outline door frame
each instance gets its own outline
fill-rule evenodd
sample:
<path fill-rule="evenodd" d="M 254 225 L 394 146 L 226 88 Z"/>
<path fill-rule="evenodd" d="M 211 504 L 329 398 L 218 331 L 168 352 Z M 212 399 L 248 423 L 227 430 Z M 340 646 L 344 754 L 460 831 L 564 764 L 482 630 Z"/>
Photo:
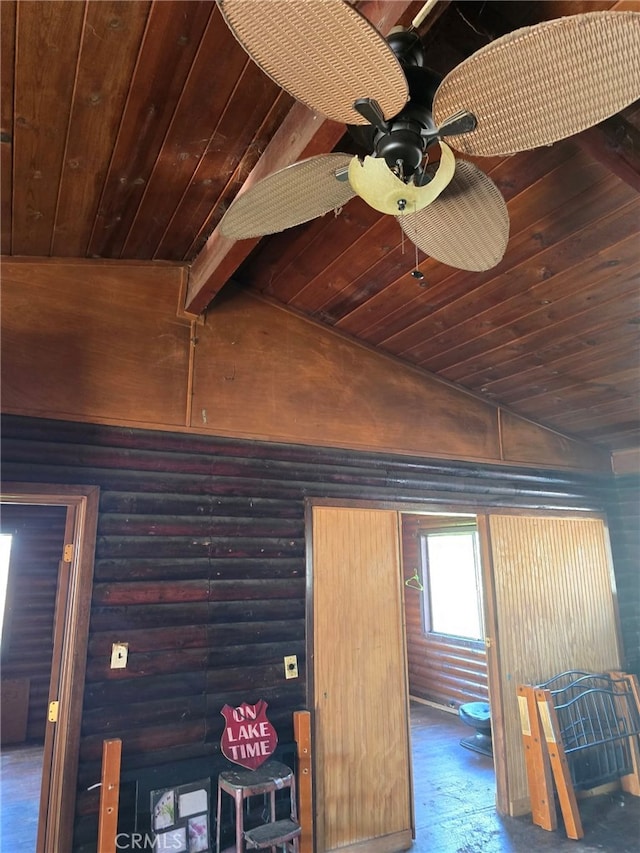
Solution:
<path fill-rule="evenodd" d="M 66 598 L 57 609 L 65 620 L 56 634 L 53 656 L 60 660 L 58 720 L 46 724 L 38 830 L 37 853 L 57 853 L 72 847 L 82 709 L 87 655 L 88 635 L 100 490 L 98 486 L 4 482 L 0 488 L 0 504 L 49 505 L 65 506 L 67 510 L 67 531 L 72 529 L 72 541 L 65 540 L 65 545 L 73 545 Z"/>
<path fill-rule="evenodd" d="M 460 504 L 425 505 L 390 501 L 367 501 L 310 497 L 305 500 L 306 584 L 306 623 L 307 627 L 306 650 L 306 685 L 308 701 L 313 708 L 315 703 L 314 666 L 313 581 L 313 532 L 312 515 L 314 506 L 327 506 L 360 509 L 390 510 L 396 512 L 399 525 L 402 514 L 433 516 L 475 516 L 479 535 L 482 576 L 485 646 L 487 654 L 487 674 L 492 716 L 492 736 L 494 744 L 494 764 L 496 780 L 496 810 L 503 815 L 509 815 L 508 773 L 505 745 L 504 714 L 500 675 L 500 642 L 496 608 L 496 597 L 489 518 L 492 514 L 534 517 L 597 518 L 603 521 L 606 533 L 610 571 L 616 619 L 616 636 L 618 648 L 622 649 L 618 609 L 616 600 L 614 567 L 609 545 L 607 518 L 605 513 L 594 510 L 516 507 L 503 507 L 498 504 L 488 506 Z M 406 637 L 405 633 L 405 664 L 406 660 Z M 411 768 L 409 756 L 409 773 Z"/>

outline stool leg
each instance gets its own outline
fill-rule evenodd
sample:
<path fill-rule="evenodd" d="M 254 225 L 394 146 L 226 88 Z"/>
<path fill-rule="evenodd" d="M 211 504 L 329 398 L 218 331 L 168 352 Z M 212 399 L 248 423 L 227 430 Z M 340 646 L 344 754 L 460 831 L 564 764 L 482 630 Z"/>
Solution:
<path fill-rule="evenodd" d="M 243 791 L 236 791 L 235 794 L 236 820 L 236 853 L 243 853 Z"/>
<path fill-rule="evenodd" d="M 216 849 L 217 853 L 220 853 L 221 823 L 221 799 L 222 789 L 218 785 L 217 806 L 216 835 Z"/>
<path fill-rule="evenodd" d="M 271 822 L 274 822 L 276 818 L 275 801 L 275 787 L 270 792 L 270 802 Z M 277 847 L 271 847 L 271 853 L 277 853 Z"/>
<path fill-rule="evenodd" d="M 297 802 L 296 793 L 295 778 L 292 774 L 290 790 L 291 802 L 291 816 L 294 821 L 297 821 Z M 293 853 L 298 853 L 299 849 L 299 836 L 295 836 L 292 840 Z"/>
<path fill-rule="evenodd" d="M 291 815 L 292 819 L 297 821 L 297 805 L 296 792 L 295 779 L 292 774 L 291 781 L 290 789 L 291 805 Z"/>

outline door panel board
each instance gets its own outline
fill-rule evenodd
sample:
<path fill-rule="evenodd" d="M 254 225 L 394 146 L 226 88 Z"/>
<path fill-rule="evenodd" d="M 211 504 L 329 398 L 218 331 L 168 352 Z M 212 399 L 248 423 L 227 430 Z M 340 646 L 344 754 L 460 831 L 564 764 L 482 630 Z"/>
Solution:
<path fill-rule="evenodd" d="M 399 546 L 398 514 L 394 511 L 324 507 L 313 507 L 313 587 L 315 743 L 317 794 L 318 850 L 351 849 L 371 851 L 406 848 L 411 840 L 411 800 L 406 673 Z"/>
<path fill-rule="evenodd" d="M 538 684 L 563 671 L 570 670 L 604 671 L 619 669 L 620 655 L 615 594 L 606 527 L 602 519 L 591 517 L 524 516 L 490 514 L 488 518 L 497 637 L 492 637 L 488 653 L 498 677 L 489 680 L 494 690 L 491 700 L 493 720 L 499 739 L 496 768 L 500 776 L 499 762 L 505 763 L 506 797 L 498 803 L 499 809 L 513 815 L 527 813 L 530 808 L 516 689 L 519 684 Z"/>

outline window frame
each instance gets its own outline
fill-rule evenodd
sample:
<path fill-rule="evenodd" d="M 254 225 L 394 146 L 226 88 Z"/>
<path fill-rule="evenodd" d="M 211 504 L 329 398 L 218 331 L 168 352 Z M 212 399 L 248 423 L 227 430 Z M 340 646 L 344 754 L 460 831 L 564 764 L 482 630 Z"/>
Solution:
<path fill-rule="evenodd" d="M 426 636 L 452 638 L 473 644 L 482 643 L 485 634 L 482 569 L 478 525 L 473 524 L 448 525 L 418 530 L 420 562 L 420 573 L 422 588 L 421 597 L 422 624 L 423 632 Z M 479 630 L 481 636 L 475 637 L 435 630 L 433 626 L 433 605 L 429 566 L 428 540 L 430 536 L 457 535 L 469 535 L 473 535 L 474 570 Z"/>

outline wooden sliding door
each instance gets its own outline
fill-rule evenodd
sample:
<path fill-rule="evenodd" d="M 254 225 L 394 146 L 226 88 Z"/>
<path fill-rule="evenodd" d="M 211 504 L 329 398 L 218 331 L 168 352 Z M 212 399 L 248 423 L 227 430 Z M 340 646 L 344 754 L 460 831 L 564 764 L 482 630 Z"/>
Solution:
<path fill-rule="evenodd" d="M 620 665 L 615 588 L 606 526 L 599 517 L 528 516 L 492 514 L 483 520 L 487 557 L 485 568 L 486 588 L 492 590 L 488 623 L 488 656 L 499 811 L 515 815 L 530 811 L 516 688 L 521 683 L 538 684 L 561 672 L 571 670 L 603 671 L 618 669 Z"/>
<path fill-rule="evenodd" d="M 363 853 L 385 853 L 410 847 L 412 837 L 412 809 L 408 725 L 408 709 L 398 515 L 395 511 L 325 507 L 312 508 L 313 670 L 317 852 L 357 849 Z"/>

